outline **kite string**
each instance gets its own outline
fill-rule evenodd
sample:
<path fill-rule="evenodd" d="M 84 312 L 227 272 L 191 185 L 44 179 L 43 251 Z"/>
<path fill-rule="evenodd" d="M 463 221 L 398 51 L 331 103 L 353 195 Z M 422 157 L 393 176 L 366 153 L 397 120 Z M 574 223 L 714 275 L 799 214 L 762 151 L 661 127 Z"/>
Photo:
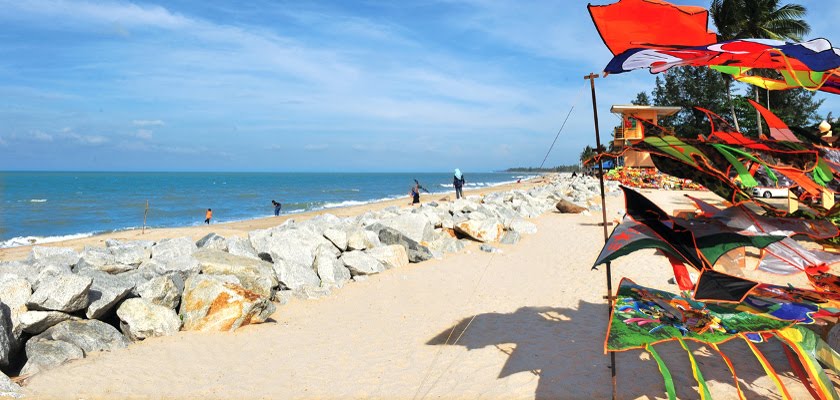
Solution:
<path fill-rule="evenodd" d="M 585 83 L 581 88 L 576 97 L 568 113 L 556 135 L 541 164 L 539 168 L 542 169 L 544 165 L 558 138 L 576 105 L 586 86 Z"/>
<path fill-rule="evenodd" d="M 432 370 L 445 346 L 449 345 L 449 341 L 457 328 L 458 324 L 457 321 L 450 331 L 444 344 L 439 346 L 434 358 L 433 359 L 426 372 L 412 399 L 416 399 L 432 372 Z M 472 291 L 468 299 L 467 304 L 471 303 L 480 285 L 483 280 L 490 265 L 496 253 L 492 253 Z M 457 358 L 457 356 L 441 373 L 430 385 L 423 395 L 419 398 L 421 399 L 425 398 L 431 391 L 438 382 L 454 363 Z M 462 331 L 452 343 L 454 347 L 463 336 L 477 315 L 475 313 L 470 319 Z"/>

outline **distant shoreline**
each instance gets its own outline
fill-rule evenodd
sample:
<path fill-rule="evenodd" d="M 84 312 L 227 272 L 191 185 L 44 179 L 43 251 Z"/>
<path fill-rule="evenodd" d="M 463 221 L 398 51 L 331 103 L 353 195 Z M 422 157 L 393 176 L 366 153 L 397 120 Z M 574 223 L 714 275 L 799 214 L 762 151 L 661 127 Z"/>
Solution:
<path fill-rule="evenodd" d="M 145 240 L 157 241 L 168 238 L 188 237 L 195 241 L 210 233 L 215 233 L 225 237 L 245 237 L 249 231 L 268 228 L 282 224 L 289 220 L 304 220 L 327 213 L 342 217 L 354 216 L 369 211 L 378 210 L 392 206 L 408 207 L 408 198 L 406 196 L 393 199 L 355 205 L 302 212 L 255 218 L 208 225 L 158 228 L 146 228 L 145 233 L 140 228 L 98 233 L 79 238 L 12 247 L 0 248 L 0 261 L 9 261 L 25 259 L 33 246 L 64 247 L 73 248 L 80 251 L 86 246 L 100 247 L 105 245 L 105 241 L 110 239 L 122 241 Z M 506 183 L 498 185 L 464 190 L 464 196 L 481 195 L 493 192 L 520 189 L 528 189 L 544 182 L 544 177 L 549 174 L 542 175 L 517 183 Z M 447 198 L 454 199 L 454 190 L 431 193 L 424 193 L 421 197 L 422 204 Z"/>

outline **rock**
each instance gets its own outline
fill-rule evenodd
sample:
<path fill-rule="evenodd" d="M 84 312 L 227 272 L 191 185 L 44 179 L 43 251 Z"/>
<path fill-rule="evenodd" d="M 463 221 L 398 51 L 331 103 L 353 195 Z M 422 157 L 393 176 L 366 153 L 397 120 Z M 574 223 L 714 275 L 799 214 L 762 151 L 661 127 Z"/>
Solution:
<path fill-rule="evenodd" d="M 417 242 L 421 242 L 430 239 L 433 232 L 433 226 L 425 216 L 421 214 L 406 214 L 381 220 L 382 225 L 389 227 L 401 233 L 407 237 Z"/>
<path fill-rule="evenodd" d="M 388 245 L 366 250 L 365 253 L 382 263 L 385 268 L 394 268 L 407 266 L 409 263 L 408 255 L 404 247 L 400 245 Z"/>
<path fill-rule="evenodd" d="M 351 277 L 351 273 L 336 257 L 331 251 L 320 248 L 316 252 L 316 257 L 314 263 L 315 270 L 323 287 L 342 287 Z"/>
<path fill-rule="evenodd" d="M 233 275 L 237 277 L 244 288 L 266 298 L 273 298 L 274 288 L 278 286 L 278 282 L 272 264 L 264 261 L 247 257 L 233 255 L 223 251 L 210 249 L 202 249 L 192 255 L 199 263 L 201 271 L 206 274 L 218 274 Z"/>
<path fill-rule="evenodd" d="M 185 237 L 180 238 L 164 239 L 151 247 L 151 258 L 168 265 L 169 261 L 183 260 L 189 257 L 197 250 L 197 246 L 189 239 Z"/>
<path fill-rule="evenodd" d="M 430 250 L 442 253 L 455 253 L 462 250 L 465 246 L 465 244 L 453 237 L 448 234 L 444 234 L 434 240 L 434 241 L 427 243 L 427 246 Z"/>
<path fill-rule="evenodd" d="M 22 345 L 21 338 L 22 330 L 20 324 L 20 316 L 28 310 L 26 305 L 32 293 L 32 289 L 29 281 L 21 277 L 14 275 L 0 276 L 0 302 L 8 308 L 11 325 L 11 338 L 12 351 L 15 352 L 20 349 Z"/>
<path fill-rule="evenodd" d="M 481 220 L 483 221 L 470 220 L 457 223 L 454 228 L 456 232 L 469 236 L 471 238 L 481 242 L 491 242 L 496 241 L 501 237 L 504 227 L 500 222 L 494 219 Z"/>
<path fill-rule="evenodd" d="M 210 233 L 198 240 L 196 243 L 197 248 L 202 249 L 213 249 L 223 251 L 228 251 L 227 242 L 225 238 L 215 233 Z"/>
<path fill-rule="evenodd" d="M 347 235 L 347 246 L 345 250 L 363 250 L 368 248 L 371 244 L 368 239 L 368 236 L 364 233 L 365 231 L 361 229 L 352 229 Z"/>
<path fill-rule="evenodd" d="M 537 233 L 537 228 L 536 224 L 521 218 L 515 218 L 509 223 L 510 230 L 515 231 L 522 234 L 533 234 Z"/>
<path fill-rule="evenodd" d="M 312 268 L 290 261 L 281 259 L 273 262 L 273 268 L 278 282 L 284 287 L 293 290 L 297 290 L 305 286 L 314 287 L 320 286 L 321 282 L 317 274 Z"/>
<path fill-rule="evenodd" d="M 87 319 L 101 319 L 109 314 L 115 305 L 131 293 L 134 288 L 137 284 L 138 273 L 127 275 L 113 275 L 94 270 L 82 270 L 79 275 L 88 277 L 93 280 L 89 293 L 89 304 L 85 313 Z"/>
<path fill-rule="evenodd" d="M 406 250 L 410 262 L 417 263 L 433 258 L 432 254 L 426 246 L 424 246 L 393 229 L 379 224 L 373 224 L 367 228 L 377 233 L 382 244 L 389 245 L 393 245 L 397 244 L 403 246 Z"/>
<path fill-rule="evenodd" d="M 200 272 L 200 266 L 197 260 L 190 255 L 175 259 L 165 262 L 161 262 L 154 259 L 148 260 L 141 265 L 138 269 L 150 271 L 155 275 L 158 276 L 173 274 L 178 274 L 183 282 L 188 278 L 188 276 Z"/>
<path fill-rule="evenodd" d="M 324 237 L 334 244 L 339 250 L 343 251 L 347 249 L 348 243 L 348 234 L 344 231 L 337 229 L 332 228 L 328 228 L 324 230 Z"/>
<path fill-rule="evenodd" d="M 100 269 L 104 266 L 114 264 L 116 264 L 115 256 L 104 248 L 86 246 L 84 250 L 80 255 L 80 259 L 73 269 L 75 271 L 82 269 Z"/>
<path fill-rule="evenodd" d="M 71 315 L 57 311 L 28 311 L 20 314 L 20 325 L 21 331 L 31 334 L 36 335 L 61 322 L 71 319 Z"/>
<path fill-rule="evenodd" d="M 183 284 L 179 287 L 174 280 L 172 276 L 167 275 L 154 278 L 143 284 L 137 287 L 137 291 L 140 297 L 154 304 L 160 305 L 172 309 L 176 309 L 180 301 Z"/>
<path fill-rule="evenodd" d="M 82 349 L 85 354 L 95 351 L 105 351 L 127 347 L 129 342 L 117 329 L 110 325 L 98 320 L 68 320 L 59 323 L 49 328 L 42 333 L 29 340 L 61 340 L 75 345 Z"/>
<path fill-rule="evenodd" d="M 80 256 L 75 250 L 67 248 L 52 247 L 34 246 L 31 250 L 28 261 L 31 264 L 36 266 L 57 265 L 67 267 L 71 267 L 80 261 Z"/>
<path fill-rule="evenodd" d="M 561 199 L 556 203 L 555 208 L 561 213 L 580 213 L 586 210 L 586 208 L 577 205 L 573 203 L 566 200 Z"/>
<path fill-rule="evenodd" d="M 152 242 L 148 241 L 121 242 L 114 240 L 107 240 L 106 245 L 108 250 L 114 257 L 116 263 L 130 265 L 138 266 L 143 262 L 150 259 L 151 253 Z"/>
<path fill-rule="evenodd" d="M 36 280 L 39 273 L 38 268 L 27 263 L 16 261 L 9 261 L 5 262 L 0 262 L 0 281 L 6 277 L 19 277 L 27 280 L 32 285 Z"/>
<path fill-rule="evenodd" d="M 84 358 L 84 351 L 78 346 L 72 343 L 60 340 L 36 340 L 32 339 L 27 342 L 25 346 L 27 361 L 19 375 L 26 376 L 31 375 L 45 370 L 53 368 L 72 360 Z"/>
<path fill-rule="evenodd" d="M 41 282 L 26 304 L 29 309 L 50 311 L 51 310 L 69 312 L 73 312 L 81 310 L 88 306 L 89 302 L 89 291 L 92 284 L 92 278 L 66 274 L 54 276 L 42 283 Z"/>
<path fill-rule="evenodd" d="M 361 251 L 356 250 L 343 253 L 339 259 L 350 271 L 351 275 L 368 275 L 381 272 L 385 269 L 384 265 L 375 258 Z"/>
<path fill-rule="evenodd" d="M 202 275 L 194 275 L 187 280 L 179 313 L 183 321 L 183 330 L 216 331 L 232 331 L 244 325 L 264 322 L 275 311 L 275 306 L 268 300 L 235 284 L 223 283 L 218 280 Z"/>
<path fill-rule="evenodd" d="M 261 236 L 249 234 L 252 244 L 258 253 L 266 253 L 270 255 L 273 262 L 281 259 L 308 267 L 311 267 L 314 261 L 314 251 L 317 246 L 322 243 L 331 243 L 321 235 L 315 235 L 309 232 L 301 231 L 294 229 L 285 229 L 279 230 L 275 229 L 269 236 Z"/>
<path fill-rule="evenodd" d="M 1 372 L 0 373 L 0 397 L 17 398 L 21 398 L 24 396 L 22 388 L 17 384 L 13 382 L 10 378 Z"/>
<path fill-rule="evenodd" d="M 497 253 L 501 252 L 499 249 L 489 245 L 485 244 L 481 244 L 480 249 L 482 251 L 492 253 Z"/>
<path fill-rule="evenodd" d="M 521 235 L 516 231 L 507 231 L 502 237 L 500 240 L 500 243 L 505 244 L 511 245 L 515 244 L 519 242 L 521 238 Z"/>
<path fill-rule="evenodd" d="M 4 304 L 0 303 L 0 367 L 4 367 L 9 365 L 11 356 L 13 351 L 13 347 L 12 324 L 8 307 Z"/>
<path fill-rule="evenodd" d="M 226 239 L 226 245 L 227 251 L 231 254 L 239 256 L 255 258 L 259 258 L 256 251 L 251 244 L 251 242 L 246 238 L 234 237 Z"/>
<path fill-rule="evenodd" d="M 293 291 L 293 296 L 299 299 L 304 300 L 313 300 L 325 297 L 330 295 L 331 291 L 330 287 L 304 287 L 299 290 Z"/>
<path fill-rule="evenodd" d="M 172 309 L 160 305 L 154 304 L 150 301 L 138 298 L 133 298 L 125 301 L 120 305 L 116 312 L 121 322 L 120 327 L 123 333 L 131 340 L 142 340 L 149 337 L 166 336 L 174 334 L 179 331 L 181 325 L 181 321 L 177 313 Z"/>

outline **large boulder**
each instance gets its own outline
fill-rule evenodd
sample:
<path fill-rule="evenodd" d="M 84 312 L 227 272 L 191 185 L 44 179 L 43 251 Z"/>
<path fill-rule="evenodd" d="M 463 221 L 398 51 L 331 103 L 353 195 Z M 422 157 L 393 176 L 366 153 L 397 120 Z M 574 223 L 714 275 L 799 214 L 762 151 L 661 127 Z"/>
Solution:
<path fill-rule="evenodd" d="M 400 245 L 387 245 L 366 250 L 365 253 L 382 263 L 385 268 L 396 268 L 406 266 L 409 264 L 409 260 L 408 255 L 404 247 Z"/>
<path fill-rule="evenodd" d="M 555 208 L 561 213 L 572 213 L 576 214 L 581 212 L 586 211 L 586 208 L 577 205 L 573 203 L 566 200 L 561 199 L 556 203 Z"/>
<path fill-rule="evenodd" d="M 0 276 L 0 300 L 9 310 L 9 314 L 11 325 L 11 343 L 14 352 L 22 346 L 21 340 L 22 330 L 20 323 L 20 316 L 28 310 L 26 305 L 32 293 L 32 289 L 30 283 L 24 278 L 13 275 Z"/>
<path fill-rule="evenodd" d="M 320 247 L 316 252 L 316 257 L 314 263 L 314 268 L 321 282 L 321 286 L 328 287 L 341 287 L 351 278 L 351 274 L 341 261 L 339 261 L 333 253 L 327 249 Z"/>
<path fill-rule="evenodd" d="M 383 226 L 379 224 L 374 224 L 367 227 L 367 229 L 377 232 L 378 237 L 383 245 L 400 245 L 405 248 L 410 262 L 416 263 L 431 259 L 433 256 L 427 247 L 422 245 L 418 242 L 411 239 L 397 231 L 389 227 Z"/>
<path fill-rule="evenodd" d="M 98 320 L 68 320 L 59 323 L 49 328 L 42 333 L 29 340 L 55 340 L 66 341 L 79 347 L 87 354 L 94 351 L 107 351 L 115 349 L 127 347 L 130 342 L 115 328 L 108 324 Z"/>
<path fill-rule="evenodd" d="M 192 255 L 199 263 L 202 273 L 210 274 L 233 275 L 237 277 L 244 288 L 267 298 L 272 298 L 274 290 L 278 285 L 278 281 L 275 275 L 272 264 L 264 261 L 247 257 L 233 255 L 223 251 L 210 249 L 203 249 Z"/>
<path fill-rule="evenodd" d="M 25 262 L 15 261 L 8 261 L 4 262 L 0 262 L 0 279 L 7 277 L 18 277 L 26 279 L 31 285 L 36 281 L 39 271 L 37 267 Z"/>
<path fill-rule="evenodd" d="M 38 266 L 53 265 L 57 265 L 67 267 L 71 267 L 80 261 L 80 256 L 75 250 L 68 248 L 52 247 L 34 246 L 31 250 L 28 261 L 30 264 Z"/>
<path fill-rule="evenodd" d="M 336 247 L 340 250 L 343 251 L 347 249 L 348 241 L 348 235 L 345 231 L 338 229 L 332 228 L 328 228 L 324 230 L 324 237 L 328 239 Z"/>
<path fill-rule="evenodd" d="M 138 266 L 143 262 L 147 260 L 151 257 L 151 248 L 154 242 L 146 241 L 120 242 L 115 240 L 106 240 L 106 246 L 108 250 L 114 257 L 116 263 L 130 265 Z"/>
<path fill-rule="evenodd" d="M 196 242 L 196 246 L 200 249 L 213 249 L 223 251 L 228 251 L 227 242 L 225 238 L 215 233 L 209 233 L 200 239 Z"/>
<path fill-rule="evenodd" d="M 0 303 L 0 367 L 4 367 L 9 365 L 11 355 L 13 351 L 13 347 L 12 324 L 8 307 L 4 304 Z"/>
<path fill-rule="evenodd" d="M 72 343 L 61 340 L 39 340 L 31 339 L 26 344 L 25 348 L 27 361 L 20 373 L 23 376 L 28 376 L 60 365 L 72 360 L 84 358 L 84 351 L 78 346 Z"/>
<path fill-rule="evenodd" d="M 429 249 L 434 252 L 445 253 L 455 253 L 462 250 L 465 246 L 463 242 L 448 234 L 443 234 L 439 236 L 439 237 L 432 241 L 427 243 L 426 244 Z"/>
<path fill-rule="evenodd" d="M 383 264 L 375 258 L 361 251 L 356 250 L 343 253 L 339 259 L 350 271 L 351 275 L 369 275 L 379 273 L 385 270 L 385 268 Z"/>
<path fill-rule="evenodd" d="M 521 238 L 521 235 L 516 231 L 511 230 L 513 231 L 506 231 L 505 233 L 500 240 L 500 243 L 510 245 L 518 243 Z"/>
<path fill-rule="evenodd" d="M 189 257 L 197 250 L 197 246 L 189 238 L 183 237 L 178 238 L 164 239 L 151 247 L 151 258 L 161 262 L 166 263 L 177 260 L 182 260 Z"/>
<path fill-rule="evenodd" d="M 18 384 L 14 382 L 7 376 L 4 373 L 0 372 L 0 397 L 16 398 L 21 398 L 24 396 L 22 388 Z"/>
<path fill-rule="evenodd" d="M 417 242 L 421 242 L 431 239 L 433 234 L 433 226 L 424 214 L 405 214 L 390 218 L 386 218 L 381 221 L 382 224 L 395 230 L 403 234 L 407 237 Z"/>
<path fill-rule="evenodd" d="M 89 302 L 89 291 L 93 281 L 90 277 L 86 277 L 68 274 L 61 274 L 57 275 L 52 275 L 43 282 L 39 283 L 38 287 L 28 300 L 27 305 L 28 309 L 41 310 L 51 310 L 67 312 L 73 312 L 81 310 L 88 306 Z"/>
<path fill-rule="evenodd" d="M 166 336 L 171 335 L 179 331 L 181 325 L 181 321 L 177 313 L 171 309 L 140 298 L 133 298 L 125 301 L 119 306 L 116 313 L 120 320 L 120 327 L 123 333 L 131 340 L 142 340 L 149 337 Z"/>
<path fill-rule="evenodd" d="M 137 287 L 137 291 L 140 297 L 154 304 L 160 305 L 172 309 L 176 309 L 180 301 L 181 295 L 183 288 L 183 282 L 175 275 L 167 275 L 154 278 L 143 284 Z M 179 280 L 181 284 L 178 285 L 175 279 Z"/>
<path fill-rule="evenodd" d="M 24 332 L 35 335 L 39 334 L 49 328 L 61 322 L 71 319 L 71 315 L 58 311 L 28 311 L 21 314 L 19 318 L 20 324 L 20 329 Z"/>
<path fill-rule="evenodd" d="M 75 265 L 74 270 L 89 269 L 101 269 L 108 265 L 116 264 L 115 257 L 105 248 L 86 246 L 80 256 L 80 260 Z"/>
<path fill-rule="evenodd" d="M 206 275 L 194 275 L 186 281 L 179 313 L 183 321 L 183 330 L 214 331 L 232 331 L 244 325 L 264 322 L 275 311 L 275 306 L 267 299 L 232 283 L 225 283 Z"/>
<path fill-rule="evenodd" d="M 533 234 L 537 233 L 537 228 L 536 224 L 521 218 L 514 218 L 509 225 L 510 230 L 517 232 L 521 234 Z"/>
<path fill-rule="evenodd" d="M 89 293 L 89 304 L 85 313 L 87 319 L 101 319 L 107 316 L 117 303 L 129 295 L 137 284 L 140 277 L 138 273 L 133 273 L 117 275 L 112 275 L 101 271 L 93 270 L 82 270 L 79 275 L 90 277 L 93 281 Z"/>
<path fill-rule="evenodd" d="M 273 268 L 279 283 L 285 288 L 293 290 L 297 290 L 303 287 L 316 287 L 320 286 L 321 282 L 316 272 L 311 267 L 290 261 L 280 259 L 273 262 Z"/>
<path fill-rule="evenodd" d="M 247 238 L 237 237 L 234 237 L 226 239 L 226 245 L 227 251 L 231 254 L 246 257 L 255 258 L 259 258 L 257 252 L 253 247 L 250 242 Z"/>
<path fill-rule="evenodd" d="M 457 223 L 454 228 L 456 232 L 460 233 L 480 242 L 491 242 L 499 240 L 504 229 L 504 225 L 497 220 L 492 218 L 491 219 L 481 220 L 469 220 Z"/>
<path fill-rule="evenodd" d="M 190 275 L 200 272 L 200 265 L 196 259 L 191 255 L 163 262 L 153 259 L 145 261 L 138 269 L 144 272 L 147 272 L 155 276 L 161 276 L 173 274 L 177 274 L 184 282 Z"/>
<path fill-rule="evenodd" d="M 274 228 L 268 236 L 262 233 L 252 232 L 249 235 L 252 244 L 258 253 L 264 253 L 270 255 L 272 262 L 279 260 L 284 260 L 299 264 L 307 267 L 311 267 L 314 261 L 314 251 L 318 244 L 326 242 L 331 243 L 321 235 L 317 235 L 309 231 L 294 229 L 282 229 Z"/>

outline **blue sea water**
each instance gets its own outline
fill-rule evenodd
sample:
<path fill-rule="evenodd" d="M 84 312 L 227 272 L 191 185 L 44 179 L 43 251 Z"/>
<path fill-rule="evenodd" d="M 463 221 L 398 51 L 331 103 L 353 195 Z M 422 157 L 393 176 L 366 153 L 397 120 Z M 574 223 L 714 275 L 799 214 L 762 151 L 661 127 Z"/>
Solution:
<path fill-rule="evenodd" d="M 28 244 L 34 240 L 40 243 L 107 232 L 141 227 L 147 200 L 149 204 L 146 226 L 156 228 L 199 225 L 203 222 L 206 208 L 213 209 L 213 223 L 229 222 L 274 215 L 271 200 L 281 201 L 283 214 L 347 206 L 405 197 L 416 179 L 431 193 L 454 192 L 451 173 L 212 173 L 148 172 L 0 172 L 0 248 Z M 466 190 L 512 182 L 527 176 L 517 173 L 470 173 L 465 170 Z"/>

